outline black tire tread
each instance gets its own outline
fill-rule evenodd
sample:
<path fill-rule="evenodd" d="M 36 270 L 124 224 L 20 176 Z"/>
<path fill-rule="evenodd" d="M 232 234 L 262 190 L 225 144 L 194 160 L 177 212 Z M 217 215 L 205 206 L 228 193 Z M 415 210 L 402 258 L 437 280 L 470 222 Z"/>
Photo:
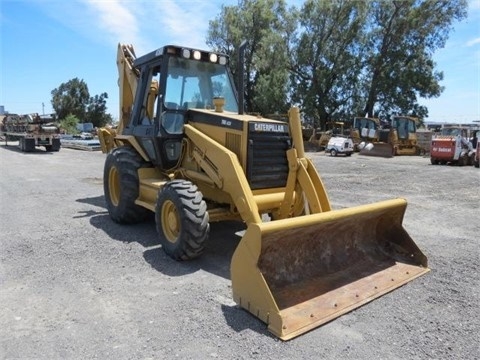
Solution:
<path fill-rule="evenodd" d="M 204 244 L 209 235 L 209 218 L 206 204 L 201 193 L 195 185 L 188 180 L 171 180 L 160 190 L 156 207 L 156 226 L 163 249 L 170 257 L 176 260 L 190 260 L 198 257 L 204 252 Z M 163 203 L 167 199 L 175 203 L 180 216 L 181 228 L 179 238 L 175 244 L 170 243 L 165 236 L 161 224 L 160 213 Z"/>
<path fill-rule="evenodd" d="M 145 162 L 137 152 L 132 148 L 124 146 L 113 149 L 107 156 L 104 169 L 104 186 L 105 198 L 110 216 L 115 222 L 122 224 L 132 224 L 141 222 L 145 220 L 149 213 L 147 209 L 135 204 L 135 200 L 139 197 L 139 186 L 138 169 L 145 167 L 150 167 L 149 163 Z M 121 192 L 120 198 L 118 206 L 115 206 L 110 199 L 108 184 L 109 171 L 112 166 L 116 166 L 119 173 Z"/>

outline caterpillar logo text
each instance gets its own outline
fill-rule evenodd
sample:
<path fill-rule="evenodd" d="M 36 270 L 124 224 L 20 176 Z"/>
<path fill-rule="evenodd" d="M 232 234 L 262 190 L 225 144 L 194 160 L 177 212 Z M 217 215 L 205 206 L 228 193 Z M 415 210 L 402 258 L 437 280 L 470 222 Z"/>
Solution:
<path fill-rule="evenodd" d="M 288 131 L 288 126 L 283 124 L 260 123 L 254 123 L 253 125 L 254 129 L 253 130 L 257 132 L 270 132 L 283 133 L 287 133 Z"/>

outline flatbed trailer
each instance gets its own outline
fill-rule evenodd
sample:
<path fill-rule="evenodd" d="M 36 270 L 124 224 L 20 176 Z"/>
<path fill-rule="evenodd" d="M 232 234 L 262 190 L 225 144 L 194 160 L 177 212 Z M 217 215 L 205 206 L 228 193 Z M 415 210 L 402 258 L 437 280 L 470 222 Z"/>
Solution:
<path fill-rule="evenodd" d="M 0 134 L 4 139 L 6 145 L 8 145 L 8 141 L 18 141 L 18 145 L 22 152 L 33 152 L 36 147 L 45 147 L 46 151 L 51 151 L 55 152 L 59 151 L 61 146 L 60 139 L 59 128 L 52 122 L 53 118 L 51 117 L 43 117 L 36 114 L 20 115 L 10 114 L 3 118 L 1 123 Z"/>

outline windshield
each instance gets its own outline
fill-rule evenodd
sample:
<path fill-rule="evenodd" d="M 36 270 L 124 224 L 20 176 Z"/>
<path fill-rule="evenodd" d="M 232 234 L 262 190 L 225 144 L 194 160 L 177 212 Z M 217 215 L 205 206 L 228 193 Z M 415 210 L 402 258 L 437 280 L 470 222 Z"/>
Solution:
<path fill-rule="evenodd" d="M 213 97 L 223 97 L 225 101 L 224 109 L 227 111 L 238 112 L 238 106 L 234 90 L 225 66 L 217 64 L 174 57 L 169 58 L 167 82 L 165 98 L 165 106 L 170 109 L 187 109 L 192 108 L 213 109 Z"/>
<path fill-rule="evenodd" d="M 395 117 L 393 125 L 397 130 L 402 129 L 408 132 L 408 133 L 412 133 L 416 132 L 416 128 L 415 121 L 412 119 L 405 117 Z"/>
<path fill-rule="evenodd" d="M 401 139 L 408 139 L 409 135 L 416 132 L 416 128 L 415 121 L 412 119 L 405 117 L 395 117 L 393 120 L 393 126 L 397 131 L 398 137 Z"/>
<path fill-rule="evenodd" d="M 355 120 L 356 124 L 356 128 L 359 129 L 366 128 L 372 130 L 376 130 L 378 126 L 377 125 L 374 120 L 366 118 L 356 118 Z"/>
<path fill-rule="evenodd" d="M 453 136 L 457 136 L 461 134 L 461 130 L 457 128 L 444 128 L 441 130 L 441 134 L 444 135 Z"/>

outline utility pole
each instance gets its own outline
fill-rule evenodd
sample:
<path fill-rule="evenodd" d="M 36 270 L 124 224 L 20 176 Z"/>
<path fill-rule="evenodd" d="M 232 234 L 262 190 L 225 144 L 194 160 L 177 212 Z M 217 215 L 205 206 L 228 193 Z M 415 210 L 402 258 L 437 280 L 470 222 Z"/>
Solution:
<path fill-rule="evenodd" d="M 42 115 L 45 115 L 44 108 L 45 106 L 43 102 L 42 103 Z"/>

